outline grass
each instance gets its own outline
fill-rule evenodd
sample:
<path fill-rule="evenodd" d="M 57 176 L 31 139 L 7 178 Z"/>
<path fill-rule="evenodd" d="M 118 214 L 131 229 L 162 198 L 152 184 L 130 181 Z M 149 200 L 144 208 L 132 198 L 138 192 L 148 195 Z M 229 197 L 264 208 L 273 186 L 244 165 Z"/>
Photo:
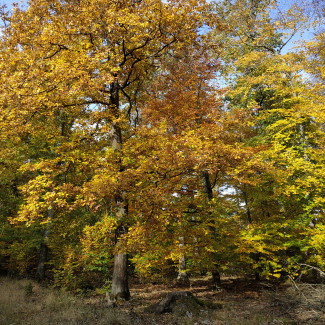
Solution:
<path fill-rule="evenodd" d="M 325 324 L 325 300 L 324 285 L 305 285 L 293 286 L 288 283 L 281 287 L 268 284 L 264 287 L 262 283 L 240 279 L 223 279 L 223 290 L 216 292 L 211 289 L 211 285 L 208 278 L 192 279 L 191 291 L 199 300 L 205 302 L 201 307 L 193 307 L 191 303 L 182 305 L 172 313 L 159 315 L 151 314 L 146 311 L 148 306 L 165 297 L 167 292 L 185 289 L 169 287 L 165 285 L 133 284 L 131 289 L 132 299 L 115 309 L 108 308 L 104 296 L 82 297 L 73 295 L 61 290 L 41 286 L 37 283 L 26 279 L 14 279 L 3 277 L 0 280 L 0 325 L 115 325 L 256 325 L 276 325 Z M 212 308 L 213 305 L 223 306 L 220 308 Z"/>
<path fill-rule="evenodd" d="M 102 325 L 116 325 L 130 322 L 127 315 L 122 315 L 115 310 L 96 304 L 92 304 L 80 297 L 74 296 L 63 291 L 42 287 L 37 283 L 26 280 L 17 280 L 6 278 L 0 278 L 0 325 L 50 325 L 54 324 L 71 325 L 91 324 Z"/>

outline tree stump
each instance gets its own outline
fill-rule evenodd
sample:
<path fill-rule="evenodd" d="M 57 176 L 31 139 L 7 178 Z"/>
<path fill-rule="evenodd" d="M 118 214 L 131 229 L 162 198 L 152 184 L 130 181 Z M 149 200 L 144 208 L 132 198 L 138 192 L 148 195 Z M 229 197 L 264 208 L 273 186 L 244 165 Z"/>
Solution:
<path fill-rule="evenodd" d="M 177 313 L 186 314 L 186 312 L 194 313 L 200 309 L 205 308 L 204 304 L 195 297 L 193 296 L 192 292 L 188 291 L 178 291 L 176 292 L 171 292 L 167 294 L 167 296 L 157 303 L 148 307 L 146 312 L 154 313 L 159 315 L 165 313 Z"/>

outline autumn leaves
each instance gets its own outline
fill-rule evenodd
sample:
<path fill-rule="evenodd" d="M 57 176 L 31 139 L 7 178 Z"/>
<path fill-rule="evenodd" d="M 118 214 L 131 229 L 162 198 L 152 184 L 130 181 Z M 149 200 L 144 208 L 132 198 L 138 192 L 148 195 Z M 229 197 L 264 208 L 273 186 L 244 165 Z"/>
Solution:
<path fill-rule="evenodd" d="M 184 257 L 188 270 L 214 271 L 216 264 L 224 272 L 242 268 L 249 272 L 260 271 L 264 276 L 277 275 L 284 269 L 288 272 L 308 254 L 310 261 L 322 267 L 322 250 L 312 250 L 321 246 L 323 203 L 323 131 L 322 38 L 318 37 L 298 52 L 281 54 L 289 27 L 294 31 L 300 22 L 299 10 L 291 11 L 286 19 L 272 20 L 270 14 L 275 1 L 239 1 L 210 4 L 194 1 L 139 1 L 32 1 L 26 10 L 17 9 L 9 18 L 1 36 L 1 129 L 2 177 L 1 216 L 4 231 L 11 238 L 2 246 L 2 250 L 23 273 L 36 267 L 40 244 L 44 239 L 49 249 L 48 266 L 57 281 L 71 288 L 82 286 L 77 274 L 85 269 L 84 281 L 96 287 L 112 274 L 113 256 L 129 253 L 136 270 L 143 275 L 169 274 Z M 317 79 L 304 79 L 301 70 L 305 65 Z M 16 244 L 29 243 L 20 258 Z M 286 249 L 297 246 L 297 255 L 287 257 Z M 90 273 L 98 275 L 98 282 L 93 284 Z M 201 28 L 208 25 L 210 29 L 202 36 Z M 311 220 L 316 220 L 316 227 L 307 228 Z M 54 211 L 49 225 L 48 210 Z M 218 81 L 229 86 L 221 90 Z M 14 235 L 19 232 L 24 235 L 17 239 Z M 31 235 L 38 240 L 29 241 Z"/>

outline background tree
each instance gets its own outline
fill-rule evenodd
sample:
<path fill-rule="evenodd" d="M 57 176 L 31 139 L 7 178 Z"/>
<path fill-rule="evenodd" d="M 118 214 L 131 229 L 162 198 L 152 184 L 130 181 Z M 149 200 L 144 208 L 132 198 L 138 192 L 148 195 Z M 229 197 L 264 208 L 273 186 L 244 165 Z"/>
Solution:
<path fill-rule="evenodd" d="M 315 210 L 307 208 L 318 194 L 313 191 L 310 195 L 310 188 L 323 187 L 319 184 L 315 187 L 309 183 L 301 187 L 304 179 L 314 179 L 316 183 L 321 182 L 322 167 L 312 153 L 317 151 L 317 157 L 322 157 L 322 148 L 317 144 L 323 136 L 321 125 L 315 117 L 320 115 L 314 110 L 315 106 L 309 89 L 316 87 L 306 77 L 306 56 L 301 52 L 294 51 L 283 53 L 286 45 L 295 34 L 310 23 L 309 18 L 301 8 L 294 6 L 285 13 L 276 11 L 277 1 L 236 1 L 231 3 L 225 2 L 216 8 L 227 25 L 231 36 L 225 39 L 223 48 L 220 52 L 226 63 L 224 71 L 225 80 L 229 80 L 230 88 L 226 98 L 230 110 L 234 107 L 250 111 L 254 119 L 251 137 L 244 139 L 247 143 L 259 146 L 260 150 L 238 169 L 234 176 L 239 182 L 236 186 L 242 194 L 240 202 L 244 203 L 245 209 L 241 214 L 247 218 L 248 224 L 242 232 L 242 243 L 239 247 L 241 258 L 247 256 L 254 268 L 259 270 L 262 263 L 265 274 L 272 273 L 278 277 L 283 267 L 293 271 L 295 263 L 309 258 L 305 253 L 309 236 L 301 228 L 308 229 L 310 224 L 315 217 Z M 224 36 L 225 32 L 216 34 L 217 40 Z M 230 10 L 230 4 L 239 10 Z M 288 251 L 295 250 L 293 254 Z"/>

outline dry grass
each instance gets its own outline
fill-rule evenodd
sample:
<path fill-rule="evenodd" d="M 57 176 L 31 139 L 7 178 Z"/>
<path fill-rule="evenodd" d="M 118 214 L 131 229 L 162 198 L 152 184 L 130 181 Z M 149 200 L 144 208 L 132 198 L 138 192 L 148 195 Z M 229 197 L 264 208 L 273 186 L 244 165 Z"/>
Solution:
<path fill-rule="evenodd" d="M 281 286 L 269 283 L 258 283 L 241 279 L 223 279 L 224 287 L 222 291 L 214 292 L 208 278 L 193 279 L 191 290 L 194 295 L 206 304 L 202 307 L 198 307 L 196 311 L 191 307 L 187 306 L 180 311 L 173 314 L 154 315 L 146 312 L 146 307 L 158 301 L 170 291 L 184 289 L 168 287 L 164 285 L 155 285 L 133 284 L 131 289 L 132 299 L 115 309 L 108 308 L 103 297 L 97 296 L 85 298 L 74 296 L 63 291 L 42 287 L 37 283 L 26 280 L 17 280 L 6 278 L 0 278 L 0 325 L 66 325 L 156 325 L 281 325 L 325 324 L 325 285 L 293 284 L 289 282 Z M 222 305 L 222 309 L 212 309 L 217 305 Z"/>
<path fill-rule="evenodd" d="M 74 296 L 62 291 L 42 287 L 37 283 L 26 280 L 14 280 L 6 278 L 0 278 L 0 325 L 50 325 L 54 324 L 71 325 L 87 324 L 106 325 L 116 325 L 129 322 L 128 316 L 119 314 L 117 310 L 108 309 L 100 306 L 100 300 L 95 304 L 91 304 L 79 297 Z"/>

